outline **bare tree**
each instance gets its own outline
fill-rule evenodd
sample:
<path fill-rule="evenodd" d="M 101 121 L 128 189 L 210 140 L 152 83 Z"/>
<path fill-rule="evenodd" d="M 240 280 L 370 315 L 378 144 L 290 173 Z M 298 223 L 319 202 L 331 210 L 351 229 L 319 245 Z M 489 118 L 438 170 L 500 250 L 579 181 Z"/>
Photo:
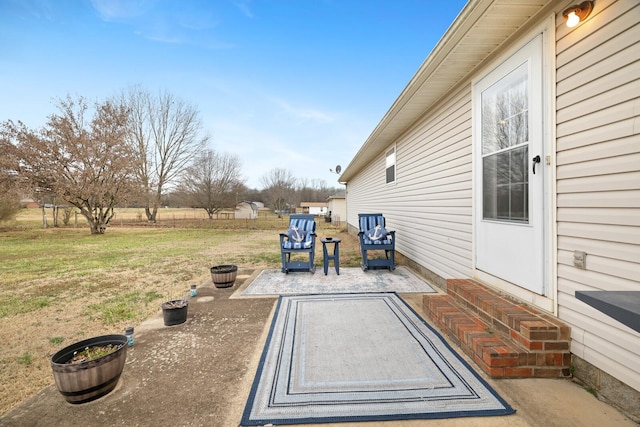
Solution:
<path fill-rule="evenodd" d="M 270 205 L 280 218 L 282 211 L 290 207 L 291 203 L 294 199 L 295 191 L 295 186 L 296 180 L 289 170 L 281 168 L 275 168 L 268 172 L 262 177 L 261 180 L 264 190 L 268 196 Z"/>
<path fill-rule="evenodd" d="M 145 211 L 148 221 L 155 222 L 157 213 L 163 194 L 167 192 L 180 175 L 203 148 L 209 139 L 208 135 L 202 136 L 202 123 L 197 109 L 186 102 L 165 91 L 154 95 L 137 85 L 121 95 L 122 101 L 128 106 L 130 118 L 129 141 L 136 153 L 136 175 L 144 195 Z"/>
<path fill-rule="evenodd" d="M 30 130 L 22 122 L 14 123 L 10 121 L 3 123 L 3 130 L 16 142 L 21 154 L 21 174 L 28 178 L 34 189 L 48 192 L 56 198 L 76 207 L 87 220 L 92 234 L 103 234 L 113 215 L 113 208 L 125 199 L 132 189 L 133 166 L 131 149 L 126 140 L 128 115 L 125 107 L 111 102 L 95 103 L 92 119 L 88 117 L 90 111 L 88 103 L 81 97 L 75 100 L 69 96 L 57 104 L 61 113 L 51 115 L 46 125 L 39 131 Z"/>
<path fill-rule="evenodd" d="M 326 181 L 318 179 L 299 178 L 296 182 L 296 194 L 294 198 L 297 206 L 301 202 L 322 202 L 326 201 L 328 197 L 337 191 L 333 188 L 328 187 Z"/>
<path fill-rule="evenodd" d="M 20 208 L 21 182 L 18 174 L 19 166 L 19 159 L 16 147 L 11 142 L 5 131 L 0 134 L 0 221 L 4 221 L 13 218 Z"/>
<path fill-rule="evenodd" d="M 310 183 L 308 178 L 304 177 L 302 178 L 297 178 L 295 181 L 295 191 L 293 195 L 291 200 L 293 205 L 300 206 L 301 202 L 305 202 L 314 201 L 312 196 L 313 190 Z"/>
<path fill-rule="evenodd" d="M 241 162 L 238 156 L 226 154 L 219 154 L 210 149 L 204 151 L 196 158 L 191 166 L 186 170 L 183 188 L 193 206 L 205 209 L 209 215 L 209 219 L 213 219 L 214 214 L 222 209 L 236 206 L 239 187 L 243 187 L 241 176 Z"/>

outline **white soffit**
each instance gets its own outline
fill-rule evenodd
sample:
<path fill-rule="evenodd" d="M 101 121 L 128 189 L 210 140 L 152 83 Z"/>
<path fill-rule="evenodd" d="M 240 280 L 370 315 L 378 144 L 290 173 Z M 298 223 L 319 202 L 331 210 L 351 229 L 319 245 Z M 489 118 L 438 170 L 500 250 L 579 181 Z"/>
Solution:
<path fill-rule="evenodd" d="M 480 64 L 518 30 L 524 26 L 553 0 L 470 0 L 435 47 L 344 171 L 339 180 L 345 182 L 351 179 L 357 172 L 391 144 L 454 87 L 463 80 Z"/>

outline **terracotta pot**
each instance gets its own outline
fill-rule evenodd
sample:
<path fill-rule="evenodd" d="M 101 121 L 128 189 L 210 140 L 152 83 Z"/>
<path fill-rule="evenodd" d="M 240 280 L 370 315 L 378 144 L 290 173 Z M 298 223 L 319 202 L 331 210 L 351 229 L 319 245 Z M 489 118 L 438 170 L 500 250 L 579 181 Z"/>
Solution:
<path fill-rule="evenodd" d="M 234 284 L 237 274 L 238 269 L 237 265 L 219 265 L 211 267 L 211 274 L 212 280 L 214 284 L 217 288 L 225 288 L 230 287 Z"/>
<path fill-rule="evenodd" d="M 185 322 L 187 318 L 188 310 L 188 300 L 174 300 L 163 303 L 161 306 L 163 313 L 164 326 L 171 326 L 181 324 Z"/>
<path fill-rule="evenodd" d="M 104 335 L 77 342 L 60 350 L 51 357 L 51 365 L 55 382 L 59 391 L 69 403 L 78 404 L 94 400 L 107 394 L 113 390 L 117 384 L 125 364 L 127 351 L 127 337 L 123 335 Z M 110 345 L 121 346 L 118 350 L 94 360 L 71 364 L 67 363 L 74 357 L 74 353 L 81 351 L 88 347 Z"/>

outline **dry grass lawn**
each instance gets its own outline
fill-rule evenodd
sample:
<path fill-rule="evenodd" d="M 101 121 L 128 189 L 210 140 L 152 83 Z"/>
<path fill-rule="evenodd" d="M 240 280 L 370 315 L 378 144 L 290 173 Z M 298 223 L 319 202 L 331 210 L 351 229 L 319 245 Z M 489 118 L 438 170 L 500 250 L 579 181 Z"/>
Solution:
<path fill-rule="evenodd" d="M 286 230 L 287 219 L 267 218 L 256 221 L 209 221 L 202 218 L 191 218 L 192 210 L 170 212 L 161 225 L 134 227 L 116 223 L 103 236 L 91 236 L 87 226 L 42 229 L 42 211 L 33 210 L 21 213 L 16 221 L 0 229 L 0 339 L 2 343 L 0 358 L 0 416 L 53 382 L 48 358 L 59 349 L 78 340 L 109 333 L 121 333 L 126 325 L 134 326 L 157 313 L 161 302 L 188 294 L 189 284 L 211 285 L 209 267 L 219 264 L 237 264 L 240 269 L 280 268 L 278 232 Z M 326 222 L 321 217 L 318 221 L 318 236 L 335 236 L 343 239 L 341 246 L 341 266 L 359 266 L 359 250 L 356 238 Z M 322 244 L 317 244 L 316 265 L 322 263 Z"/>

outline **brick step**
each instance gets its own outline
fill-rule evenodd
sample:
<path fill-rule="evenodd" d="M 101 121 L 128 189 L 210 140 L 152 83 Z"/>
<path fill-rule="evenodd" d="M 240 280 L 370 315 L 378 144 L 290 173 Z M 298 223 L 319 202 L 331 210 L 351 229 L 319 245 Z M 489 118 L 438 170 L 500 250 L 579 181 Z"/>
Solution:
<path fill-rule="evenodd" d="M 570 329 L 552 316 L 540 312 L 533 308 L 506 298 L 474 281 L 462 279 L 449 279 L 447 283 L 447 295 L 424 295 L 423 300 L 423 307 L 433 322 L 489 375 L 495 378 L 515 378 L 530 377 L 545 378 L 567 376 L 569 372 L 570 360 Z"/>

